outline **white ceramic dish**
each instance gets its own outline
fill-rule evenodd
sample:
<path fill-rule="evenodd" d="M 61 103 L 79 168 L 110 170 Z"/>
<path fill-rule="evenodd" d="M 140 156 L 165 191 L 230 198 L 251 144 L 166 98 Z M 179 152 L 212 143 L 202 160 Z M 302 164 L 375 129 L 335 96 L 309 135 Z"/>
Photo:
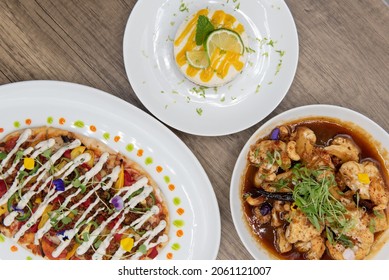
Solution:
<path fill-rule="evenodd" d="M 257 140 L 269 135 L 272 130 L 275 127 L 284 123 L 308 117 L 326 117 L 337 118 L 344 122 L 350 122 L 358 126 L 371 135 L 373 139 L 380 143 L 381 149 L 381 154 L 388 156 L 389 146 L 389 134 L 378 125 L 368 118 L 357 112 L 341 107 L 329 105 L 310 105 L 293 109 L 280 114 L 270 120 L 263 125 L 252 135 L 243 148 L 238 158 L 235 166 L 233 172 L 230 189 L 230 203 L 232 216 L 235 227 L 242 241 L 246 248 L 255 259 L 267 259 L 272 258 L 269 253 L 265 251 L 254 237 L 249 228 L 245 218 L 241 196 L 241 182 L 247 162 L 247 155 L 251 145 L 255 143 Z M 381 250 L 376 254 L 370 256 L 370 258 L 389 260 L 389 230 L 387 230 L 380 239 L 378 243 L 387 242 Z M 385 158 L 386 168 L 389 168 L 389 158 Z"/>
<path fill-rule="evenodd" d="M 285 96 L 295 75 L 298 59 L 298 37 L 293 17 L 283 0 L 226 0 L 222 1 L 200 0 L 195 1 L 177 0 L 139 0 L 135 6 L 128 20 L 123 40 L 124 62 L 128 78 L 137 96 L 150 112 L 166 124 L 187 133 L 210 136 L 230 134 L 243 130 L 255 124 L 272 112 Z M 181 23 L 193 13 L 205 7 L 215 10 L 220 9 L 235 16 L 245 27 L 249 40 L 247 48 L 248 60 L 242 74 L 226 85 L 216 88 L 208 88 L 200 87 L 186 79 L 177 67 L 173 55 L 173 39 Z"/>
<path fill-rule="evenodd" d="M 142 111 L 120 99 L 96 89 L 71 83 L 48 81 L 30 81 L 0 86 L 0 108 L 2 115 L 0 122 L 0 138 L 17 129 L 46 125 L 66 129 L 99 139 L 114 149 L 121 152 L 141 165 L 155 179 L 166 198 L 170 215 L 170 242 L 156 258 L 160 259 L 216 259 L 220 242 L 220 215 L 215 195 L 211 184 L 201 165 L 185 144 L 170 131 L 153 118 Z M 37 258 L 11 240 L 0 235 L 0 259 L 16 259 Z"/>

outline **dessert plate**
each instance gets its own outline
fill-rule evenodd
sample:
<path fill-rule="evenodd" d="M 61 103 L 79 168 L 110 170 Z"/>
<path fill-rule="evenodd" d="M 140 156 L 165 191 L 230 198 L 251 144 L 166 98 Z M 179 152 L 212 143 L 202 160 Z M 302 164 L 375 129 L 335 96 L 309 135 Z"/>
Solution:
<path fill-rule="evenodd" d="M 196 1 L 174 0 L 139 0 L 135 6 L 128 20 L 123 41 L 124 62 L 128 78 L 137 96 L 152 114 L 171 127 L 192 134 L 208 136 L 225 135 L 241 131 L 259 122 L 274 110 L 285 96 L 293 80 L 296 71 L 298 59 L 298 37 L 293 17 L 284 1 L 252 0 L 232 0 L 216 1 L 200 0 Z M 213 88 L 199 86 L 185 78 L 176 65 L 173 53 L 173 41 L 180 25 L 194 13 L 203 8 L 215 10 L 221 9 L 235 17 L 245 27 L 249 43 L 244 47 L 248 55 L 246 64 L 241 74 L 228 84 Z"/>

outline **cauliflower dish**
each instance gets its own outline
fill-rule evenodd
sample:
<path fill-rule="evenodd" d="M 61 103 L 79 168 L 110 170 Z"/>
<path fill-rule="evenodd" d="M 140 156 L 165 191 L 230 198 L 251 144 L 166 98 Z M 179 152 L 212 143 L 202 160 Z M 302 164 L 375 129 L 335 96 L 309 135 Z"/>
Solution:
<path fill-rule="evenodd" d="M 250 148 L 247 158 L 247 164 L 241 188 L 241 192 L 245 214 L 248 224 L 261 245 L 274 257 L 280 259 L 346 259 L 350 260 L 365 259 L 376 250 L 377 241 L 388 226 L 388 172 L 383 156 L 374 141 L 361 129 L 357 129 L 333 119 L 317 118 L 315 119 L 304 119 L 275 127 L 268 136 L 258 140 Z"/>

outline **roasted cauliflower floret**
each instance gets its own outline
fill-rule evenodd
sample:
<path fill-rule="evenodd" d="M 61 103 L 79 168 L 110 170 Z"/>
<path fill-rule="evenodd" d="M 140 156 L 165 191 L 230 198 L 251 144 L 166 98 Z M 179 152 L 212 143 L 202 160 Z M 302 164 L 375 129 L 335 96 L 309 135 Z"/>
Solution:
<path fill-rule="evenodd" d="M 315 226 L 311 223 L 305 214 L 299 210 L 296 210 L 291 216 L 291 221 L 286 230 L 285 236 L 290 243 L 295 243 L 299 241 L 307 242 L 311 240 L 315 237 L 320 236 L 323 228 L 317 230 Z"/>
<path fill-rule="evenodd" d="M 336 137 L 331 143 L 331 145 L 324 148 L 328 153 L 339 158 L 344 164 L 344 162 L 353 161 L 359 161 L 359 159 L 360 149 L 356 145 L 352 139 L 345 137 Z"/>
<path fill-rule="evenodd" d="M 361 177 L 364 176 L 365 172 L 363 165 L 360 164 L 354 161 L 350 161 L 345 163 L 340 167 L 339 172 L 341 174 L 343 182 L 351 189 L 354 193 L 359 192 L 360 198 L 363 199 L 370 199 L 369 188 L 369 180 L 361 180 Z"/>
<path fill-rule="evenodd" d="M 389 197 L 387 192 L 385 191 L 385 187 L 383 179 L 376 165 L 372 162 L 363 162 L 362 164 L 352 161 L 350 161 L 345 163 L 341 166 L 339 171 L 345 184 L 353 191 L 359 193 L 361 199 L 371 200 L 375 204 L 374 210 L 381 210 L 386 209 L 389 201 Z"/>
<path fill-rule="evenodd" d="M 252 147 L 249 153 L 249 159 L 250 163 L 258 167 L 257 173 L 255 177 L 255 185 L 259 186 L 265 181 L 274 181 L 276 177 L 276 174 L 279 168 L 286 170 L 290 168 L 291 164 L 291 160 L 288 156 L 286 149 L 286 145 L 284 142 L 277 140 L 264 140 Z"/>
<path fill-rule="evenodd" d="M 318 236 L 307 242 L 302 242 L 302 241 L 295 243 L 294 246 L 299 252 L 304 253 L 305 258 L 311 260 L 318 260 L 321 258 L 325 251 L 326 246 L 325 248 L 324 238 L 320 236 Z"/>
<path fill-rule="evenodd" d="M 296 146 L 295 149 L 297 153 L 304 162 L 308 161 L 310 159 L 314 149 L 314 146 L 316 142 L 316 136 L 312 130 L 306 127 L 298 127 L 292 134 L 291 139 L 296 142 Z"/>
<path fill-rule="evenodd" d="M 336 242 L 333 244 L 327 240 L 326 244 L 328 251 L 332 258 L 339 260 L 348 259 L 352 259 L 361 260 L 365 258 L 370 252 L 371 247 L 374 241 L 374 235 L 368 228 L 364 227 L 358 227 L 351 230 L 348 233 L 344 234 L 350 239 L 353 244 L 353 246 L 349 248 L 342 244 L 338 242 Z"/>

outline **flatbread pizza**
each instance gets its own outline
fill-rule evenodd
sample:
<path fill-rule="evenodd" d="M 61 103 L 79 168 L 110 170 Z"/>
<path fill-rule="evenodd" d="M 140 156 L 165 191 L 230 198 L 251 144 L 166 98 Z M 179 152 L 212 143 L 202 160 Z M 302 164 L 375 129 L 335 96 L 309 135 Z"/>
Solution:
<path fill-rule="evenodd" d="M 60 129 L 48 127 L 39 127 L 12 132 L 0 141 L 0 233 L 14 240 L 34 254 L 50 259 L 153 259 L 168 242 L 169 218 L 167 207 L 162 194 L 156 183 L 142 167 L 125 156 L 112 150 L 105 144 L 93 138 Z"/>

